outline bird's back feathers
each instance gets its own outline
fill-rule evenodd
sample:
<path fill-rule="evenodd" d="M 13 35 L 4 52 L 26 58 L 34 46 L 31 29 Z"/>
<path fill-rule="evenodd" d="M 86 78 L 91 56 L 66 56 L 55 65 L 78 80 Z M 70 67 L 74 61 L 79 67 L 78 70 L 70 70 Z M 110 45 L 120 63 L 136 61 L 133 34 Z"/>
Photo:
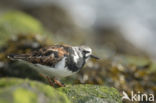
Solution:
<path fill-rule="evenodd" d="M 31 63 L 36 64 L 40 64 L 48 66 L 53 66 L 62 59 L 65 55 L 69 55 L 69 53 L 67 51 L 68 47 L 69 49 L 70 47 L 63 45 L 54 45 L 56 46 L 51 46 L 44 48 L 42 48 L 38 51 L 34 51 L 30 54 L 12 54 L 7 57 L 13 60 L 20 60 L 18 59 L 24 60 Z"/>

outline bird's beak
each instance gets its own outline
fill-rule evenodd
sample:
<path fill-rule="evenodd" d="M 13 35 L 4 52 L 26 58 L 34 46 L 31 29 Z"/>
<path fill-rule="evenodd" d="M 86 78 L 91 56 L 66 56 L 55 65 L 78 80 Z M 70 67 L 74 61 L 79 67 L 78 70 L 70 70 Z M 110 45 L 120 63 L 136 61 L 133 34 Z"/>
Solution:
<path fill-rule="evenodd" d="M 96 59 L 101 59 L 93 55 L 90 55 L 90 57 Z"/>

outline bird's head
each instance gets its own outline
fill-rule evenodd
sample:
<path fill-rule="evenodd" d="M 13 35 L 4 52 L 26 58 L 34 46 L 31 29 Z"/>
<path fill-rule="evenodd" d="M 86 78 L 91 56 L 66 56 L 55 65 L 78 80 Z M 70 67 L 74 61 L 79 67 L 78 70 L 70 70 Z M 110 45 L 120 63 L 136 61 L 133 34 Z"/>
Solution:
<path fill-rule="evenodd" d="M 79 49 L 81 52 L 83 56 L 86 60 L 90 58 L 98 59 L 100 59 L 92 54 L 92 49 L 90 47 L 86 46 L 80 46 Z"/>

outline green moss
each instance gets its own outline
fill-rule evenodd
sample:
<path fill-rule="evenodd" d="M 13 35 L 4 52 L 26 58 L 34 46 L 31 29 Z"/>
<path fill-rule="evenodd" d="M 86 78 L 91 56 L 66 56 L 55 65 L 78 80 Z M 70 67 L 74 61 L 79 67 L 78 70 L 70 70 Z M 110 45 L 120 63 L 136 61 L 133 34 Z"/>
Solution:
<path fill-rule="evenodd" d="M 39 103 L 37 102 L 46 103 L 70 103 L 70 102 L 67 96 L 63 93 L 49 86 L 39 82 L 31 81 L 27 79 L 26 80 L 14 78 L 3 78 L 1 79 L 0 80 L 0 103 L 2 102 L 6 103 L 4 102 L 9 103 L 13 101 L 15 101 L 12 103 Z"/>
<path fill-rule="evenodd" d="M 64 93 L 61 92 L 56 90 L 50 86 L 49 85 L 45 85 L 43 84 L 39 85 L 34 82 L 32 82 L 29 84 L 33 87 L 31 88 L 36 88 L 36 87 L 40 90 L 45 93 L 46 96 L 51 97 L 51 99 L 50 103 L 54 103 L 52 102 L 59 103 L 59 102 L 56 102 L 56 100 L 54 99 L 58 98 L 56 99 L 61 100 L 60 102 L 63 103 L 61 102 L 62 101 L 65 103 L 70 103 L 70 102 Z M 29 81 L 28 79 L 27 81 Z"/>
<path fill-rule="evenodd" d="M 103 86 L 91 85 L 73 85 L 75 86 L 70 85 L 65 88 L 60 88 L 58 89 L 66 93 L 70 100 L 75 103 L 97 103 L 101 102 L 116 103 L 121 103 L 121 98 L 118 91 L 116 89 Z"/>
<path fill-rule="evenodd" d="M 41 23 L 32 17 L 24 13 L 17 11 L 11 11 L 7 13 L 6 13 L 2 15 L 1 14 L 0 21 L 0 44 L 1 44 L 9 37 L 13 35 L 16 35 L 20 33 L 26 33 L 24 34 L 28 33 L 26 34 L 31 33 L 37 33 L 41 34 L 43 33 L 43 29 Z"/>
<path fill-rule="evenodd" d="M 23 80 L 24 79 L 10 78 L 4 78 L 0 79 L 0 103 L 9 103 L 13 101 L 15 101 L 12 103 L 36 103 L 40 102 L 49 103 L 71 103 L 70 101 L 72 101 L 72 103 L 100 103 L 106 102 L 111 103 L 121 103 L 121 98 L 117 90 L 116 89 L 103 86 L 91 85 L 77 85 L 71 86 L 73 85 L 68 85 L 65 87 L 56 89 L 51 87 L 51 86 L 43 84 L 39 82 L 31 81 L 27 79 Z"/>
<path fill-rule="evenodd" d="M 6 78 L 4 79 L 0 79 L 0 88 L 6 87 L 14 85 L 17 85 L 21 83 L 21 81 L 19 79 L 18 81 L 14 79 L 10 80 L 10 78 Z M 8 81 L 10 82 L 7 82 Z"/>
<path fill-rule="evenodd" d="M 1 103 L 10 103 L 5 100 L 1 99 L 0 102 Z"/>
<path fill-rule="evenodd" d="M 31 91 L 26 90 L 22 88 L 18 88 L 20 89 L 16 89 L 14 92 L 13 97 L 14 99 L 14 103 L 29 103 L 34 102 L 32 103 L 37 103 L 37 95 Z M 19 97 L 20 97 L 20 98 L 19 99 Z M 21 98 L 22 98 L 22 99 L 21 100 Z"/>

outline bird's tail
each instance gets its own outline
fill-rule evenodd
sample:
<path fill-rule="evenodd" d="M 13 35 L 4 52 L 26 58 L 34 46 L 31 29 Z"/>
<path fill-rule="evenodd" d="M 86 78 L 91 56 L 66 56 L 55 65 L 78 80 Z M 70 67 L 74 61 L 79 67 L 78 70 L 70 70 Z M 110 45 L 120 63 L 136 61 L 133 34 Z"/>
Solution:
<path fill-rule="evenodd" d="M 25 54 L 11 54 L 7 56 L 9 59 L 14 60 L 19 60 L 19 59 L 23 60 L 27 59 L 29 55 Z"/>

